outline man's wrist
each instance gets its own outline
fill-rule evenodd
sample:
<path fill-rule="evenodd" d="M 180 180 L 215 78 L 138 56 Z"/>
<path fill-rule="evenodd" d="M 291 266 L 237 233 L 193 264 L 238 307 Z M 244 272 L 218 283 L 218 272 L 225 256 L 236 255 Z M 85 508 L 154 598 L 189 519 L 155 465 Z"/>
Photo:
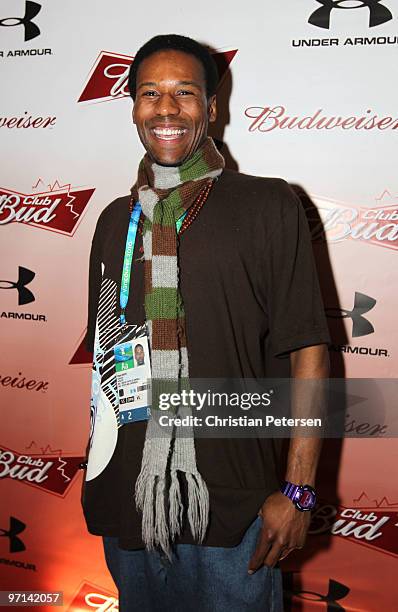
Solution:
<path fill-rule="evenodd" d="M 304 512 L 312 510 L 315 506 L 316 502 L 316 494 L 314 488 L 307 483 L 302 485 L 288 481 L 284 481 L 280 489 L 281 493 L 290 499 L 297 510 Z"/>
<path fill-rule="evenodd" d="M 292 482 L 301 485 L 307 484 L 315 488 L 316 473 L 317 467 L 317 462 L 311 461 L 306 461 L 306 457 L 299 457 L 293 462 L 292 460 L 287 467 L 285 474 L 285 481 Z"/>

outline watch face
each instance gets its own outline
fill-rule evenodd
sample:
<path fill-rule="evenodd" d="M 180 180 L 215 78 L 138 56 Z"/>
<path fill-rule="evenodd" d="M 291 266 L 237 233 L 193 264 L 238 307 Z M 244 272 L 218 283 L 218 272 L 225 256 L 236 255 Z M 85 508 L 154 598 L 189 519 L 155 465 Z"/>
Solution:
<path fill-rule="evenodd" d="M 305 486 L 302 493 L 300 497 L 296 502 L 296 506 L 299 510 L 304 511 L 312 510 L 315 505 L 316 501 L 316 497 L 315 492 L 311 487 Z"/>

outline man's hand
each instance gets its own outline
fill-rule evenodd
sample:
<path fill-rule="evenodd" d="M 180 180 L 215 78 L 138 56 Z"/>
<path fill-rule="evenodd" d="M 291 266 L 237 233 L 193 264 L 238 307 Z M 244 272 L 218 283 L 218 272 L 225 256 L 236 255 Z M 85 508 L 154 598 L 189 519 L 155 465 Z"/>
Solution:
<path fill-rule="evenodd" d="M 277 562 L 288 555 L 294 548 L 302 548 L 304 544 L 310 521 L 310 512 L 301 512 L 297 510 L 289 499 L 280 492 L 275 492 L 269 496 L 263 505 L 259 513 L 263 520 L 262 529 L 258 538 L 256 549 L 249 563 L 249 574 L 253 573 L 258 569 L 264 565 L 274 567 Z"/>

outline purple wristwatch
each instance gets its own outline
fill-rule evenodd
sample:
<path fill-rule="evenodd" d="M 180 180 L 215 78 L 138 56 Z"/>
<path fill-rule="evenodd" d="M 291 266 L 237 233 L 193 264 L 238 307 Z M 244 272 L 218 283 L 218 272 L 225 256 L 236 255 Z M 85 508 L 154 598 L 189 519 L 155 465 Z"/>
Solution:
<path fill-rule="evenodd" d="M 314 489 L 308 484 L 304 485 L 298 485 L 285 481 L 281 487 L 281 492 L 294 502 L 293 503 L 298 510 L 303 512 L 312 510 L 316 503 L 316 494 Z"/>

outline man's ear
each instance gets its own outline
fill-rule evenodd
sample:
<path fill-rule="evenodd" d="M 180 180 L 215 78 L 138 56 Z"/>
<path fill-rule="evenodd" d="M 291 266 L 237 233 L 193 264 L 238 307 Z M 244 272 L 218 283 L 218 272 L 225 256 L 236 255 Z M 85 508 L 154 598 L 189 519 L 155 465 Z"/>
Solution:
<path fill-rule="evenodd" d="M 133 102 L 132 114 L 132 118 L 133 122 L 134 125 L 136 123 L 135 119 L 134 110 L 134 106 L 135 106 Z"/>
<path fill-rule="evenodd" d="M 208 103 L 208 117 L 209 123 L 215 122 L 217 115 L 216 100 L 216 96 L 214 95 L 209 98 Z"/>

